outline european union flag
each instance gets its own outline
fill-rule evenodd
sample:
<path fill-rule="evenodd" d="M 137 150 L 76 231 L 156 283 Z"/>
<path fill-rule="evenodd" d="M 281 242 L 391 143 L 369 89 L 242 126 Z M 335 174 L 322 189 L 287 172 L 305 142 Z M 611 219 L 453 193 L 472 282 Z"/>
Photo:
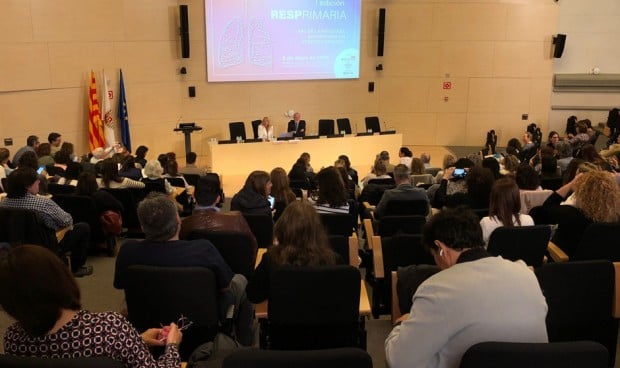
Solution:
<path fill-rule="evenodd" d="M 119 103 L 118 110 L 118 116 L 120 124 L 121 132 L 121 139 L 123 144 L 127 150 L 131 152 L 131 143 L 129 126 L 127 105 L 126 101 L 123 76 L 121 69 L 120 71 Z"/>

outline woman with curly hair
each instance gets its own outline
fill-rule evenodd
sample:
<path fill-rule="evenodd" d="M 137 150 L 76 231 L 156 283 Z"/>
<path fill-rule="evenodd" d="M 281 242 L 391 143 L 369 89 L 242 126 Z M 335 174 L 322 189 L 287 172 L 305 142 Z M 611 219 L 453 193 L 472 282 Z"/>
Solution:
<path fill-rule="evenodd" d="M 561 248 L 569 257 L 573 255 L 577 246 L 587 226 L 594 222 L 601 223 L 611 223 L 620 221 L 620 190 L 612 173 L 594 170 L 576 175 L 574 179 L 557 190 L 544 202 L 543 206 L 550 223 L 559 224 L 552 241 Z M 564 203 L 571 191 L 573 191 L 573 195 Z"/>

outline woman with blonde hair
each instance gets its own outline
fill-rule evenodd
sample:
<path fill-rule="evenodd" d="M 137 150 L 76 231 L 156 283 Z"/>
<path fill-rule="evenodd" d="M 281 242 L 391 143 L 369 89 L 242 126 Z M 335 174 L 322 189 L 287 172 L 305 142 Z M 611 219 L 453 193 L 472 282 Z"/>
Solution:
<path fill-rule="evenodd" d="M 557 190 L 544 202 L 543 207 L 546 211 L 546 215 L 550 223 L 559 224 L 552 241 L 561 248 L 569 257 L 573 255 L 586 227 L 594 222 L 601 223 L 611 223 L 620 221 L 620 189 L 614 178 L 613 174 L 603 171 L 595 170 L 577 174 L 574 179 Z M 571 191 L 574 192 L 570 204 L 563 203 Z"/>
<path fill-rule="evenodd" d="M 326 232 L 317 213 L 312 205 L 304 201 L 296 201 L 287 206 L 274 228 L 275 244 L 265 253 L 253 276 L 247 286 L 246 291 L 248 299 L 255 304 L 266 300 L 269 294 L 270 276 L 274 270 L 283 265 L 289 265 L 302 267 L 307 266 L 335 265 L 339 260 L 336 254 L 331 250 Z"/>
<path fill-rule="evenodd" d="M 529 215 L 520 213 L 521 207 L 519 188 L 513 178 L 502 178 L 495 181 L 490 194 L 489 215 L 483 218 L 480 222 L 483 234 L 484 243 L 488 246 L 488 241 L 492 232 L 497 228 L 503 226 L 507 227 L 522 226 L 529 226 L 534 225 L 534 221 Z"/>

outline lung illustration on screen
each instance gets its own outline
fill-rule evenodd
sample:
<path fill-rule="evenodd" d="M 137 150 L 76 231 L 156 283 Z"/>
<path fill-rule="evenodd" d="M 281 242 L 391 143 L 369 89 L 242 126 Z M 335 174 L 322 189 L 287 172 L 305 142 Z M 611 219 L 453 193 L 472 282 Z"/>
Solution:
<path fill-rule="evenodd" d="M 205 0 L 207 75 L 209 82 L 263 81 L 284 80 L 332 79 L 346 79 L 359 78 L 361 6 L 361 0 Z"/>

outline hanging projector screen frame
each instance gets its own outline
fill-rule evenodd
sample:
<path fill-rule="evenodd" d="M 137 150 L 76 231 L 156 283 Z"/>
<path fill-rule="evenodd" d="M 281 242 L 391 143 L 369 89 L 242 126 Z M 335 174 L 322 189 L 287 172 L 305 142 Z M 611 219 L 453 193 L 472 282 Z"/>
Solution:
<path fill-rule="evenodd" d="M 361 0 L 263 0 L 259 1 L 241 0 L 205 0 L 205 17 L 207 61 L 207 74 L 209 82 L 265 81 L 331 79 L 359 79 L 361 11 Z"/>

